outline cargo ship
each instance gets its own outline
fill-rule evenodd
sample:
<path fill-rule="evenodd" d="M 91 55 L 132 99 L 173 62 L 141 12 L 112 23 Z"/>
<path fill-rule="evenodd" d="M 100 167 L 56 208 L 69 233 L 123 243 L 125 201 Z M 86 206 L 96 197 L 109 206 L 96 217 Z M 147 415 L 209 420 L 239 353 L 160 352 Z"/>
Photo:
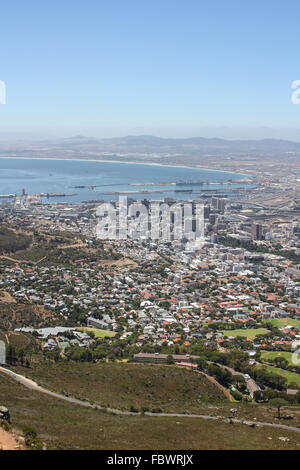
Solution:
<path fill-rule="evenodd" d="M 178 181 L 174 184 L 176 184 L 176 186 L 192 186 L 190 185 L 197 186 L 201 186 L 205 183 L 202 181 Z"/>
<path fill-rule="evenodd" d="M 175 193 L 191 193 L 194 191 L 191 189 L 185 189 L 187 190 L 183 189 L 177 189 L 179 190 L 174 190 Z"/>

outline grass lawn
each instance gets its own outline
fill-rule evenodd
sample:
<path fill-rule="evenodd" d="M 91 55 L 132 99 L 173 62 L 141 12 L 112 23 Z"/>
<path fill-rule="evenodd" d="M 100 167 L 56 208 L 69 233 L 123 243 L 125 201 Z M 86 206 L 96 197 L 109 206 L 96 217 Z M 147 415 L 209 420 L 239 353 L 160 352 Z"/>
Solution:
<path fill-rule="evenodd" d="M 288 383 L 287 386 L 289 387 L 291 383 L 296 383 L 300 389 L 300 374 L 299 374 L 275 367 L 267 365 L 259 366 L 260 367 L 265 367 L 267 371 L 281 376 L 287 379 Z"/>
<path fill-rule="evenodd" d="M 135 450 L 147 449 L 152 450 L 175 449 L 226 450 L 236 450 L 241 449 L 248 450 L 286 450 L 299 449 L 299 432 L 273 428 L 259 427 L 251 428 L 242 424 L 227 424 L 221 421 L 213 421 L 194 418 L 134 416 L 118 416 L 79 406 L 27 389 L 6 376 L 0 373 L 0 403 L 8 407 L 11 415 L 12 424 L 16 429 L 21 429 L 25 426 L 33 427 L 37 431 L 39 439 L 46 443 L 48 449 L 63 449 L 67 450 L 92 449 Z M 282 441 L 280 437 L 287 437 L 288 441 Z"/>
<path fill-rule="evenodd" d="M 236 336 L 248 337 L 253 340 L 256 336 L 261 335 L 263 335 L 269 333 L 269 330 L 264 328 L 259 328 L 257 329 L 245 329 L 225 330 L 221 330 L 221 331 L 225 336 L 229 336 L 238 337 Z"/>
<path fill-rule="evenodd" d="M 83 332 L 90 333 L 88 332 L 93 332 L 96 338 L 113 337 L 117 334 L 116 333 L 111 331 L 94 328 L 86 327 L 78 327 L 77 330 Z"/>
<path fill-rule="evenodd" d="M 278 357 L 282 357 L 286 359 L 291 365 L 292 363 L 292 354 L 291 352 L 283 351 L 262 351 L 261 354 L 262 359 L 265 361 L 273 360 Z"/>
<path fill-rule="evenodd" d="M 268 322 L 273 324 L 272 325 L 277 327 L 280 328 L 289 325 L 297 327 L 300 327 L 300 320 L 292 318 L 286 317 L 282 318 L 278 318 L 266 319 L 263 320 L 264 323 Z"/>

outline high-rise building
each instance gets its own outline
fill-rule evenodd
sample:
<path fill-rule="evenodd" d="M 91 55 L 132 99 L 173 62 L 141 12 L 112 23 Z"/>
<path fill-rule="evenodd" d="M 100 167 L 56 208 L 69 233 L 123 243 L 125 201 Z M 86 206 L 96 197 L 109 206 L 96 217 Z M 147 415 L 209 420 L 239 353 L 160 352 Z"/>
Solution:
<path fill-rule="evenodd" d="M 222 198 L 212 197 L 211 203 L 213 208 L 214 208 L 221 212 L 222 213 L 224 212 L 226 199 L 224 198 Z"/>
<path fill-rule="evenodd" d="M 262 240 L 263 232 L 263 228 L 261 224 L 253 224 L 252 227 L 252 234 L 256 240 Z"/>

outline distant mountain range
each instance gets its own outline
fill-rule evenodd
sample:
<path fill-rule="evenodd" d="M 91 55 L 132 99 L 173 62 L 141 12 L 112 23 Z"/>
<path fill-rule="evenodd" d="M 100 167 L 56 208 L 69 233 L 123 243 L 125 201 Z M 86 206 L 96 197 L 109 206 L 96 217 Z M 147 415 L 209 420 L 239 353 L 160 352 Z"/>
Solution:
<path fill-rule="evenodd" d="M 274 139 L 252 140 L 228 140 L 217 138 L 205 138 L 201 137 L 187 138 L 163 138 L 150 135 L 132 136 L 127 136 L 120 138 L 97 139 L 78 135 L 76 136 L 54 140 L 42 140 L 31 142 L 18 140 L 18 141 L 0 141 L 0 151 L 2 155 L 8 153 L 22 154 L 26 155 L 39 153 L 41 156 L 51 153 L 55 153 L 59 156 L 64 154 L 68 155 L 97 154 L 107 153 L 116 154 L 148 154 L 204 156 L 228 156 L 232 155 L 251 156 L 271 156 L 276 157 L 285 155 L 300 156 L 300 142 L 295 142 L 284 140 Z"/>
<path fill-rule="evenodd" d="M 273 139 L 255 140 L 228 140 L 217 138 L 207 138 L 199 137 L 179 139 L 173 138 L 164 138 L 147 135 L 139 136 L 127 136 L 122 138 L 94 139 L 78 136 L 60 140 L 60 144 L 67 147 L 74 146 L 96 146 L 100 149 L 106 151 L 112 150 L 120 152 L 138 152 L 149 153 L 156 152 L 185 153 L 194 154 L 194 152 L 220 154 L 238 153 L 247 154 L 271 154 L 269 153 L 279 154 L 291 152 L 296 153 L 300 153 L 300 142 Z"/>

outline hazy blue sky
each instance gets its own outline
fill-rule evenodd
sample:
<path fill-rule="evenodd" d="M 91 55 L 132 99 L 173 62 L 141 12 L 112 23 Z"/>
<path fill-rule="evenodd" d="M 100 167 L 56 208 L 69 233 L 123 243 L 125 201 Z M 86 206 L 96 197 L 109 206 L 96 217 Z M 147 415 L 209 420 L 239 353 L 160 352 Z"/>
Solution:
<path fill-rule="evenodd" d="M 32 131 L 49 128 L 53 132 L 58 129 L 68 135 L 73 132 L 87 131 L 96 133 L 98 129 L 110 129 L 108 133 L 127 133 L 131 128 L 141 133 L 157 129 L 157 133 L 171 133 L 177 128 L 195 134 L 200 130 L 224 127 L 235 128 L 257 128 L 262 126 L 280 128 L 300 128 L 300 107 L 291 103 L 291 82 L 300 78 L 300 4 L 299 0 L 108 0 L 12 1 L 1 3 L 0 46 L 0 79 L 7 84 L 7 105 L 0 105 L 0 131 L 27 129 Z"/>

